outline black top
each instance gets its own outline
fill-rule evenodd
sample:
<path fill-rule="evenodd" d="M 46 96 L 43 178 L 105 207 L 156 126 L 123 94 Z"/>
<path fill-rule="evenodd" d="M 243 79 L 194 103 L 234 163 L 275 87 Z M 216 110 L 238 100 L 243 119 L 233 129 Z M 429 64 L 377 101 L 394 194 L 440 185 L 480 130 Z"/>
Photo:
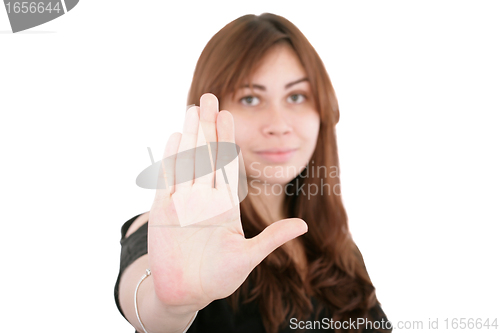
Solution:
<path fill-rule="evenodd" d="M 266 333 L 258 307 L 255 301 L 245 304 L 239 304 L 239 310 L 235 313 L 226 299 L 222 299 L 213 301 L 207 306 L 199 311 L 195 319 L 187 333 L 204 333 L 208 332 L 229 333 Z M 140 213 L 124 223 L 121 229 L 121 238 L 120 243 L 122 247 L 120 261 L 120 271 L 115 285 L 114 292 L 115 301 L 119 311 L 125 317 L 120 306 L 118 298 L 118 291 L 121 275 L 128 266 L 137 259 L 147 253 L 147 240 L 148 224 L 147 222 L 132 234 L 125 238 L 128 229 L 135 219 L 141 215 Z M 323 323 L 323 329 L 309 329 L 302 331 L 298 329 L 298 323 L 290 322 L 288 326 L 284 329 L 279 331 L 279 333 L 314 332 L 333 332 L 337 331 Z M 383 319 L 385 323 L 388 321 L 379 304 L 371 310 L 374 318 L 380 318 L 379 321 Z M 311 300 L 315 309 L 317 305 L 317 300 L 313 297 Z M 363 333 L 375 332 L 374 330 L 368 329 L 364 329 Z M 320 322 L 323 317 L 319 315 Z M 377 313 L 382 314 L 382 316 L 377 315 Z"/>

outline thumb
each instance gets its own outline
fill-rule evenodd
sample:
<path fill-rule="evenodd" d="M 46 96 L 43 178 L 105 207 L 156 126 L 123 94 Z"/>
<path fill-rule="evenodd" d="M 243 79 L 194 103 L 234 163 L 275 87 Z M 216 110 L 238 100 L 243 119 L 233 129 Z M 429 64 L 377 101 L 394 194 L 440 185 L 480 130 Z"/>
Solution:
<path fill-rule="evenodd" d="M 291 218 L 289 219 L 284 219 L 273 223 L 264 229 L 259 235 L 247 240 L 249 248 L 247 252 L 250 257 L 250 263 L 253 269 L 266 257 L 277 248 L 286 242 L 303 234 L 308 231 L 308 226 L 302 219 L 296 218 Z"/>

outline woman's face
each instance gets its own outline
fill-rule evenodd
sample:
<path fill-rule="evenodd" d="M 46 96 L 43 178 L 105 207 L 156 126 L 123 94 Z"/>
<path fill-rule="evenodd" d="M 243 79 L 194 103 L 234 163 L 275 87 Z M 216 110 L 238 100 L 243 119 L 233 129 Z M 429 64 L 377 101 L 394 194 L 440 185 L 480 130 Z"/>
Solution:
<path fill-rule="evenodd" d="M 316 109 L 310 85 L 305 71 L 293 49 L 288 44 L 278 44 L 265 55 L 256 71 L 246 84 L 235 91 L 234 98 L 229 97 L 221 99 L 221 108 L 230 111 L 233 116 L 235 124 L 235 137 L 236 143 L 241 149 L 245 165 L 245 170 L 249 180 L 256 179 L 269 184 L 279 184 L 284 185 L 294 178 L 305 168 L 313 153 L 316 145 L 320 123 L 320 117 Z M 253 84 L 253 91 L 248 87 Z"/>

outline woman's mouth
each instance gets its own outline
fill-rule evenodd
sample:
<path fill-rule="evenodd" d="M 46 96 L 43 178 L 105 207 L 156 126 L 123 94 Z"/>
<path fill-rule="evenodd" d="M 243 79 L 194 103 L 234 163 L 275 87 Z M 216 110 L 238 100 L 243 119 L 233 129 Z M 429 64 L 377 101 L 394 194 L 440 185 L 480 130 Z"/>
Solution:
<path fill-rule="evenodd" d="M 299 148 L 296 148 L 292 149 L 271 149 L 259 151 L 256 152 L 256 154 L 265 160 L 269 162 L 276 163 L 284 163 L 290 160 L 298 149 Z"/>

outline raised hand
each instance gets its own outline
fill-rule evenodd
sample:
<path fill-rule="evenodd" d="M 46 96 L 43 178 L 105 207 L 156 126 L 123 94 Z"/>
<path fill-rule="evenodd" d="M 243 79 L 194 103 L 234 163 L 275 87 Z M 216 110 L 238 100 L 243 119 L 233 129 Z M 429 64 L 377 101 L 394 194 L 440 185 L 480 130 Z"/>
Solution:
<path fill-rule="evenodd" d="M 269 226 L 257 236 L 251 239 L 245 239 L 241 223 L 238 196 L 239 165 L 237 157 L 223 168 L 218 168 L 215 162 L 221 159 L 209 153 L 212 171 L 207 174 L 201 171 L 207 166 L 201 163 L 196 147 L 202 147 L 208 143 L 217 143 L 218 149 L 207 149 L 211 152 L 216 151 L 216 155 L 227 154 L 219 148 L 235 147 L 233 118 L 229 111 L 218 112 L 218 100 L 212 93 L 201 96 L 200 107 L 192 107 L 187 111 L 182 135 L 175 132 L 169 139 L 164 152 L 162 171 L 158 179 L 167 186 L 159 186 L 149 216 L 148 243 L 149 261 L 157 297 L 164 305 L 184 307 L 192 311 L 201 309 L 214 300 L 228 297 L 243 283 L 250 273 L 266 256 L 284 243 L 306 232 L 308 227 L 302 219 L 288 219 L 275 222 Z M 193 175 L 186 181 L 186 174 Z"/>

